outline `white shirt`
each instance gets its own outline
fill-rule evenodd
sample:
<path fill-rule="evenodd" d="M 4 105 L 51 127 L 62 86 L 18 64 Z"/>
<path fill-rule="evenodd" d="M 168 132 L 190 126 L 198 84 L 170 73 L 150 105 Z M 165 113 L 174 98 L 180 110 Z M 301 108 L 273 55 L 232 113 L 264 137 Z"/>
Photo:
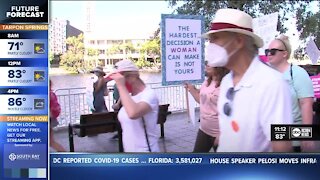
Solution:
<path fill-rule="evenodd" d="M 122 134 L 124 150 L 126 152 L 149 152 L 144 128 L 142 118 L 132 119 L 129 118 L 127 113 L 123 106 L 118 113 L 118 118 L 121 124 L 122 130 Z M 154 91 L 147 86 L 143 91 L 136 95 L 131 97 L 136 103 L 141 102 L 145 102 L 150 106 L 152 110 L 145 115 L 144 114 L 144 119 L 146 127 L 149 143 L 151 148 L 151 152 L 159 152 L 158 139 L 159 138 L 158 134 L 157 120 L 158 114 L 159 102 L 157 97 Z"/>
<path fill-rule="evenodd" d="M 271 124 L 292 124 L 290 91 L 287 84 L 280 73 L 264 64 L 256 57 L 252 62 L 240 81 L 234 88 L 235 92 L 233 101 L 228 100 L 226 96 L 227 92 L 230 87 L 233 87 L 232 71 L 223 78 L 220 88 L 220 93 L 218 101 L 220 136 L 218 151 L 221 152 L 272 152 L 271 139 Z M 231 102 L 231 107 L 232 111 L 230 116 L 227 116 L 224 112 L 224 106 L 226 102 Z"/>

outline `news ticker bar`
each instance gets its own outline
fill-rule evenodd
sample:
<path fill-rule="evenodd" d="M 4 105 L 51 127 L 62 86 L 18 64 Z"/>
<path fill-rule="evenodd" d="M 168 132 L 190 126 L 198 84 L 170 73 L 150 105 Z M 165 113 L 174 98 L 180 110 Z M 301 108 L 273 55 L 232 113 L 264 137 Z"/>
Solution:
<path fill-rule="evenodd" d="M 51 167 L 81 167 L 86 166 L 90 167 L 101 166 L 128 166 L 171 165 L 226 165 L 231 164 L 235 165 L 240 164 L 246 164 L 250 165 L 257 164 L 263 164 L 267 165 L 278 164 L 306 164 L 319 165 L 320 159 L 320 154 L 315 155 L 305 154 L 233 154 L 182 154 L 177 154 L 50 154 L 50 163 Z"/>
<path fill-rule="evenodd" d="M 307 140 L 320 140 L 320 126 L 318 125 L 286 125 L 279 124 L 275 125 L 271 125 L 271 140 L 274 141 L 288 141 Z"/>

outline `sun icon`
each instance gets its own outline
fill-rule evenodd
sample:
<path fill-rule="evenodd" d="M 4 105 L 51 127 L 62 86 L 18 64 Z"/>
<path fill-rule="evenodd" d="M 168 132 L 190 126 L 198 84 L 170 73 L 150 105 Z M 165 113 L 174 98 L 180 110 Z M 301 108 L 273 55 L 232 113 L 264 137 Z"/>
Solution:
<path fill-rule="evenodd" d="M 35 46 L 35 51 L 38 51 L 42 48 L 40 46 Z"/>
<path fill-rule="evenodd" d="M 41 78 L 41 74 L 37 73 L 36 72 L 35 77 L 36 79 L 40 79 Z"/>

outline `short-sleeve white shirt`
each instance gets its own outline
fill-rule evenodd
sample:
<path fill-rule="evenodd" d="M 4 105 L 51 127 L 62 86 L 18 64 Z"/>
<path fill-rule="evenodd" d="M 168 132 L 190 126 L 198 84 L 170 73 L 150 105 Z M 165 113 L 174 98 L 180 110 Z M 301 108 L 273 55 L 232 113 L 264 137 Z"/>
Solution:
<path fill-rule="evenodd" d="M 220 136 L 218 151 L 221 152 L 272 152 L 271 139 L 271 124 L 292 124 L 290 91 L 287 84 L 280 73 L 263 63 L 256 57 L 254 58 L 249 67 L 238 84 L 234 88 L 232 71 L 223 78 L 220 88 L 220 93 L 218 101 Z M 232 111 L 230 116 L 227 116 L 224 112 L 224 106 L 228 101 L 231 105 Z M 233 100 L 229 100 L 226 96 L 228 89 L 233 87 L 235 92 Z"/>
<path fill-rule="evenodd" d="M 142 118 L 130 119 L 123 106 L 118 113 L 118 118 L 121 124 L 122 130 L 122 134 L 124 150 L 126 152 L 149 152 L 144 128 Z M 151 148 L 151 152 L 160 152 L 158 142 L 159 134 L 157 124 L 158 111 L 159 107 L 159 102 L 157 97 L 154 91 L 150 87 L 146 87 L 143 91 L 136 95 L 131 97 L 136 103 L 141 102 L 145 102 L 150 106 L 152 110 L 145 115 L 144 116 L 145 124 L 149 142 Z"/>

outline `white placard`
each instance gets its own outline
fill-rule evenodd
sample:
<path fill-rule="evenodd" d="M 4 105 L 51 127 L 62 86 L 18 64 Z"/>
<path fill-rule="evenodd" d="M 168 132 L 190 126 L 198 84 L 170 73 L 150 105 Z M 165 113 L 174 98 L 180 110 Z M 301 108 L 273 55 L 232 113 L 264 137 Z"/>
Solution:
<path fill-rule="evenodd" d="M 203 20 L 201 16 L 192 16 L 170 15 L 162 15 L 162 76 L 163 74 L 162 84 L 165 85 L 181 84 L 186 81 L 190 82 L 195 81 L 202 82 L 204 78 L 203 70 L 204 68 L 203 51 L 204 53 L 204 40 L 200 38 L 203 31 Z"/>
<path fill-rule="evenodd" d="M 278 13 L 279 12 L 277 12 L 275 13 L 274 13 L 266 15 L 256 18 L 253 19 L 253 29 L 254 33 L 261 37 L 263 39 L 264 45 L 263 47 L 259 49 L 259 55 L 265 55 L 264 50 L 267 49 L 270 43 L 275 37 L 277 34 Z"/>
<path fill-rule="evenodd" d="M 307 42 L 306 51 L 307 55 L 308 55 L 312 62 L 312 64 L 316 64 L 318 59 L 319 59 L 320 55 L 320 52 L 317 46 L 312 38 L 311 37 L 308 43 Z"/>

